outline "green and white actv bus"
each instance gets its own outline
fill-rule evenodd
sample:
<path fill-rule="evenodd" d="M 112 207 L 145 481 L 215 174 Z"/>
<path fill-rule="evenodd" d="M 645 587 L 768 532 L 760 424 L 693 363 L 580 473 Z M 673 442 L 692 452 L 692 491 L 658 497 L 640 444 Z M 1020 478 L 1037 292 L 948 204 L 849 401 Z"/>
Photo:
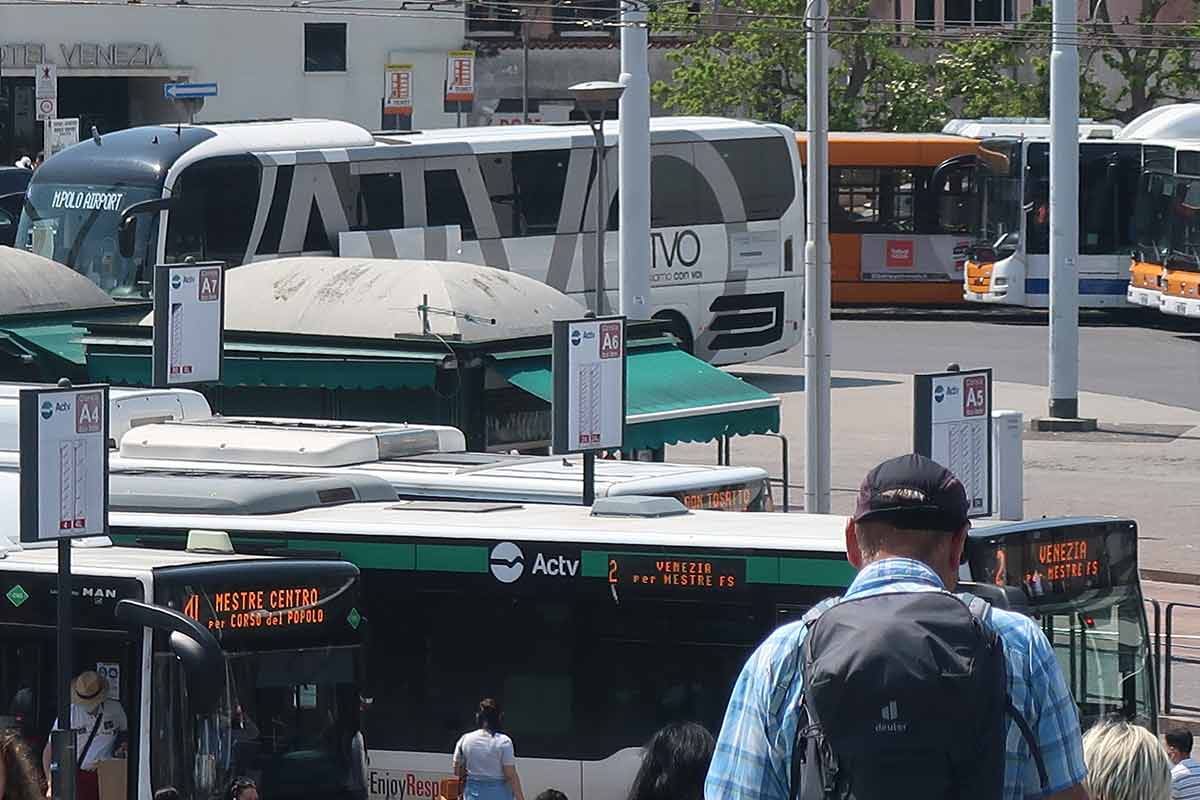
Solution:
<path fill-rule="evenodd" d="M 272 499 L 269 481 L 256 488 L 229 476 L 176 474 L 114 477 L 113 536 L 126 544 L 158 548 L 180 547 L 189 529 L 227 531 L 239 552 L 344 558 L 362 569 L 364 605 L 372 619 L 367 692 L 374 700 L 364 725 L 370 757 L 367 785 L 372 799 L 429 796 L 449 773 L 449 754 L 458 735 L 471 728 L 474 706 L 485 694 L 502 699 L 527 793 L 555 787 L 574 799 L 617 800 L 625 796 L 640 758 L 639 748 L 658 727 L 675 720 L 695 720 L 717 730 L 734 681 L 747 656 L 770 631 L 847 586 L 854 572 L 845 559 L 844 517 L 816 515 L 749 515 L 687 510 L 673 498 L 605 498 L 594 507 L 418 500 L 283 508 Z M 1156 721 L 1149 639 L 1138 578 L 1136 525 L 1128 520 L 1088 518 L 983 526 L 971 536 L 965 574 L 1037 617 L 1056 648 L 1085 721 L 1116 712 L 1154 728 Z M 201 494 L 224 513 L 197 513 L 194 498 Z"/>

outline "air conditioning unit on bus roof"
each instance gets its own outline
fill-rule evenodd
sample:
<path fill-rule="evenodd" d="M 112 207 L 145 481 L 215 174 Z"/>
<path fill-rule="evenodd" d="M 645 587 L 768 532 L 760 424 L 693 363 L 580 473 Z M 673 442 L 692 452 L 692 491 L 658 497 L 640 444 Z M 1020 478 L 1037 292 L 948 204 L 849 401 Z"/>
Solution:
<path fill-rule="evenodd" d="M 117 443 L 130 429 L 143 425 L 168 421 L 196 420 L 212 418 L 211 409 L 203 395 L 195 391 L 183 389 L 144 389 L 112 387 L 109 392 L 109 429 L 112 442 Z M 19 398 L 21 390 L 45 385 L 29 383 L 0 383 L 0 451 L 19 451 Z"/>
<path fill-rule="evenodd" d="M 120 454 L 127 459 L 175 461 L 206 461 L 227 463 L 314 467 L 348 466 L 428 453 L 465 452 L 465 436 L 456 427 L 297 419 L 225 417 L 218 416 L 205 419 L 149 425 L 136 428 L 120 440 Z"/>

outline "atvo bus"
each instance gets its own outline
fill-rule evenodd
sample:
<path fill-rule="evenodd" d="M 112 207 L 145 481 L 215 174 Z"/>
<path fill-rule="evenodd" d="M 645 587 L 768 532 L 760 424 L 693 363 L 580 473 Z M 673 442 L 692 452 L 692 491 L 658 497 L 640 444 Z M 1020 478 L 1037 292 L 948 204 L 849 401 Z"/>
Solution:
<path fill-rule="evenodd" d="M 445 259 L 471 262 L 521 272 L 594 306 L 598 286 L 592 266 L 595 240 L 593 138 L 587 125 L 515 126 L 378 134 L 342 122 L 311 120 L 218 125 L 145 127 L 107 134 L 55 156 L 33 177 L 18 233 L 17 244 L 71 266 L 119 297 L 148 297 L 152 264 L 193 258 L 238 264 L 286 255 L 317 254 Z M 685 348 L 718 365 L 752 360 L 791 348 L 800 338 L 804 202 L 793 132 L 786 127 L 714 118 L 659 118 L 651 121 L 652 257 L 649 265 L 651 314 L 669 321 Z M 615 308 L 617 281 L 617 182 L 611 179 L 604 287 L 605 308 Z M 608 171 L 616 175 L 616 123 L 606 126 Z"/>
<path fill-rule="evenodd" d="M 940 134 L 867 133 L 832 132 L 829 136 L 830 239 L 832 271 L 832 299 L 835 304 L 962 304 L 963 271 L 975 218 L 973 183 L 977 139 Z M 802 161 L 806 159 L 807 134 L 799 132 L 796 137 Z"/>
<path fill-rule="evenodd" d="M 256 777 L 266 798 L 356 798 L 365 766 L 360 755 L 361 648 L 365 618 L 358 592 L 358 569 L 351 564 L 334 560 L 277 559 L 212 552 L 222 537 L 207 536 L 203 550 L 171 552 L 113 546 L 101 538 L 73 548 L 74 672 L 100 670 L 109 679 L 109 697 L 121 703 L 129 722 L 128 759 L 115 762 L 125 773 L 128 800 L 150 800 L 156 790 L 173 786 L 186 800 L 207 800 L 222 795 L 235 775 Z M 9 539 L 11 527 L 0 540 L 0 725 L 17 729 L 39 753 L 56 715 L 56 556 L 54 547 L 22 546 Z"/>
<path fill-rule="evenodd" d="M 114 491 L 122 510 L 111 517 L 118 539 L 148 547 L 176 547 L 190 528 L 227 530 L 243 553 L 294 552 L 345 558 L 361 566 L 367 607 L 375 610 L 370 658 L 374 704 L 365 725 L 370 757 L 369 790 L 374 799 L 427 796 L 449 770 L 449 753 L 457 736 L 472 727 L 474 705 L 483 694 L 502 698 L 526 792 L 556 787 L 575 800 L 624 799 L 640 759 L 639 748 L 657 728 L 671 721 L 696 720 L 717 731 L 736 676 L 749 653 L 771 630 L 848 585 L 854 572 L 845 559 L 843 517 L 815 515 L 740 515 L 688 510 L 671 498 L 604 498 L 593 508 L 489 502 L 406 501 L 303 508 L 283 513 L 259 513 L 270 498 L 227 498 L 231 480 L 179 475 L 155 481 L 144 475 L 129 492 Z M 989 527 L 972 536 L 966 573 L 983 583 L 1000 584 L 1041 621 L 1064 665 L 1085 721 L 1114 711 L 1153 727 L 1155 711 L 1148 631 L 1138 583 L 1136 525 L 1120 520 L 1086 518 Z M 196 513 L 188 508 L 200 493 L 231 514 Z"/>

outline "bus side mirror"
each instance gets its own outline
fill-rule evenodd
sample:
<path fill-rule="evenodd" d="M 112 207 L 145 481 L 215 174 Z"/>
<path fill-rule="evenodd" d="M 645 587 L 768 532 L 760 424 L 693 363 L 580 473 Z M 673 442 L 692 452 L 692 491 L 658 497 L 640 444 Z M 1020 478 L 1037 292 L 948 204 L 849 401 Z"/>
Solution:
<path fill-rule="evenodd" d="M 131 630 L 146 627 L 168 633 L 169 646 L 182 665 L 187 676 L 188 695 L 194 711 L 198 713 L 212 713 L 217 707 L 225 686 L 226 669 L 223 654 L 219 644 L 209 630 L 194 620 L 171 608 L 130 600 L 120 600 L 115 609 L 116 619 Z"/>
<path fill-rule="evenodd" d="M 118 247 L 121 256 L 125 258 L 133 257 L 136 244 L 137 216 L 153 214 L 170 208 L 176 203 L 176 196 L 168 197 L 137 202 L 127 207 L 121 214 L 121 219 L 118 229 Z"/>
<path fill-rule="evenodd" d="M 120 255 L 125 258 L 133 258 L 135 246 L 137 225 L 137 218 L 134 216 L 127 216 L 121 220 L 118 231 L 118 243 Z"/>

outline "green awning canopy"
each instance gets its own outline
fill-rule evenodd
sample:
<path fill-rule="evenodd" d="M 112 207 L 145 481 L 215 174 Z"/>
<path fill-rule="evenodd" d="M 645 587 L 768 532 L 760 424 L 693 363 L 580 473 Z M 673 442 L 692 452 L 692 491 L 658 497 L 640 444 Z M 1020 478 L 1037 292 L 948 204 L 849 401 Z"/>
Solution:
<path fill-rule="evenodd" d="M 670 345 L 637 347 L 630 344 L 627 366 L 625 449 L 655 449 L 667 444 L 710 441 L 725 436 L 778 432 L 780 427 L 779 399 Z M 510 384 L 547 402 L 552 400 L 552 384 L 550 356 L 538 354 L 519 358 L 493 358 L 492 365 Z"/>
<path fill-rule="evenodd" d="M 280 343 L 236 343 L 226 341 L 222 385 L 256 387 L 260 386 L 360 390 L 394 390 L 431 388 L 436 380 L 437 365 L 445 358 L 445 353 L 400 351 L 381 348 L 347 348 L 295 345 Z M 87 366 L 89 379 L 121 385 L 149 385 L 151 381 L 151 356 L 148 341 L 121 337 L 87 336 L 84 340 L 87 350 Z"/>

